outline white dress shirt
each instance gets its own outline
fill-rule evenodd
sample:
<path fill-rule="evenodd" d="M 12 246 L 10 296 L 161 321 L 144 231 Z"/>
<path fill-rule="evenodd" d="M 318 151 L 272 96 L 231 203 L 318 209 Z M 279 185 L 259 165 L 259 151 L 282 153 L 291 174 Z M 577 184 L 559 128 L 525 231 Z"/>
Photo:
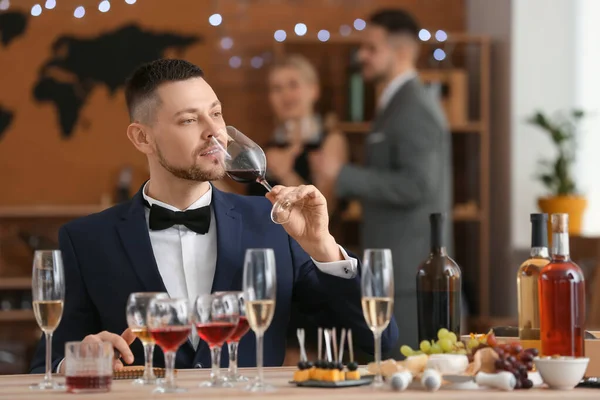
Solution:
<path fill-rule="evenodd" d="M 378 102 L 378 110 L 383 111 L 400 88 L 408 81 L 413 78 L 417 76 L 417 72 L 411 69 L 395 77 L 384 89 L 382 93 Z"/>
<path fill-rule="evenodd" d="M 198 295 L 210 294 L 216 267 L 217 255 L 217 226 L 213 208 L 211 206 L 211 222 L 207 234 L 199 234 L 182 225 L 175 225 L 163 230 L 149 230 L 150 239 L 157 266 L 168 294 L 173 298 L 178 297 L 187 298 L 192 305 Z M 324 263 L 313 260 L 315 264 L 322 272 L 339 277 L 351 279 L 355 277 L 357 272 L 357 260 L 348 256 L 345 250 L 340 246 L 341 251 L 344 256 L 345 260 Z M 185 210 L 180 210 L 173 206 L 152 198 L 146 193 L 148 182 L 143 189 L 143 197 L 151 206 L 155 204 L 173 211 L 184 211 L 203 207 L 211 204 L 212 196 L 212 184 L 206 193 L 193 203 Z M 193 329 L 191 339 L 195 349 L 198 343 L 197 333 Z M 146 223 L 149 224 L 149 218 L 150 208 L 145 208 Z"/>

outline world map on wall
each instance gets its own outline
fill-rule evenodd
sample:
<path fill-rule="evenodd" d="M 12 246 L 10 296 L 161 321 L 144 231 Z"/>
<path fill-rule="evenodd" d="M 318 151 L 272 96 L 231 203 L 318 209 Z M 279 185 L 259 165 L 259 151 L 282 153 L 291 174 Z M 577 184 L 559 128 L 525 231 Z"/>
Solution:
<path fill-rule="evenodd" d="M 170 32 L 155 32 L 143 29 L 135 24 L 129 24 L 91 38 L 83 38 L 66 35 L 58 37 L 51 46 L 51 57 L 40 67 L 37 81 L 32 89 L 34 100 L 42 104 L 49 101 L 56 111 L 61 136 L 66 139 L 72 136 L 81 117 L 81 111 L 92 93 L 98 86 L 103 85 L 113 97 L 118 90 L 123 88 L 126 79 L 136 67 L 144 63 L 163 57 L 167 49 L 182 52 L 191 45 L 201 41 L 201 37 Z M 16 12 L 0 13 L 0 44 L 7 46 L 26 31 L 27 23 L 27 15 Z M 0 103 L 0 140 L 10 126 L 16 111 L 7 109 Z"/>

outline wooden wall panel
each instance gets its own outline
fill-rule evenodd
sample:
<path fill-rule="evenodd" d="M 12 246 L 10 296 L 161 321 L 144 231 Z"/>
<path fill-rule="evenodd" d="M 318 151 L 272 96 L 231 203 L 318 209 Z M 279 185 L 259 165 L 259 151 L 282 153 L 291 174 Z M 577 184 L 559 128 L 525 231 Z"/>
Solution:
<path fill-rule="evenodd" d="M 6 46 L 0 45 L 0 105 L 14 111 L 13 122 L 0 138 L 0 205 L 49 204 L 80 204 L 99 203 L 103 194 L 111 194 L 119 169 L 127 164 L 134 167 L 135 189 L 147 176 L 145 160 L 129 143 L 125 135 L 127 120 L 122 89 L 112 93 L 100 84 L 94 87 L 81 112 L 81 116 L 70 139 L 61 139 L 56 112 L 51 104 L 35 102 L 31 91 L 38 79 L 39 69 L 51 57 L 51 45 L 59 36 L 93 37 L 131 23 L 156 32 L 175 31 L 182 34 L 203 36 L 204 41 L 190 46 L 182 53 L 169 52 L 167 56 L 183 57 L 203 67 L 210 82 L 225 105 L 226 120 L 262 143 L 271 135 L 272 119 L 266 96 L 266 69 L 254 69 L 249 66 L 250 57 L 273 51 L 273 31 L 284 28 L 291 35 L 295 23 L 304 22 L 313 36 L 318 29 L 338 30 L 341 24 L 351 24 L 356 17 L 364 17 L 379 7 L 404 7 L 414 13 L 425 28 L 460 32 L 465 30 L 465 0 L 289 0 L 195 0 L 139 0 L 133 6 L 121 1 L 111 1 L 112 7 L 108 13 L 101 13 L 95 8 L 97 3 L 71 0 L 59 0 L 55 10 L 44 10 L 41 16 L 29 18 L 27 32 Z M 28 14 L 35 1 L 11 1 L 11 11 L 20 10 Z M 213 27 L 208 24 L 208 15 L 219 11 L 225 19 L 221 26 Z M 229 36 L 235 41 L 232 50 L 222 50 L 218 43 L 222 36 Z M 73 8 L 82 3 L 87 6 L 86 16 L 80 20 L 73 17 Z M 227 62 L 233 54 L 242 57 L 242 68 L 231 69 Z M 122 61 L 109 58 L 103 60 L 107 66 Z"/>

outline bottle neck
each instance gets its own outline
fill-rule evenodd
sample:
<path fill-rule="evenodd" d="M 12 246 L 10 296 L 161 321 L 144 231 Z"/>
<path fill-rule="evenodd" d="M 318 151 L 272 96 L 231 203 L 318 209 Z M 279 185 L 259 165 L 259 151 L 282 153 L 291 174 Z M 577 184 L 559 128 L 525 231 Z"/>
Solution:
<path fill-rule="evenodd" d="M 530 253 L 530 257 L 533 258 L 549 258 L 549 252 L 547 247 L 532 247 Z"/>
<path fill-rule="evenodd" d="M 442 246 L 443 247 L 433 247 L 432 245 L 431 251 L 431 255 L 438 256 L 447 256 L 447 252 L 446 247 Z"/>
<path fill-rule="evenodd" d="M 563 259 L 569 259 L 570 255 L 569 248 L 569 234 L 565 232 L 561 233 L 554 232 L 552 238 L 552 256 Z"/>

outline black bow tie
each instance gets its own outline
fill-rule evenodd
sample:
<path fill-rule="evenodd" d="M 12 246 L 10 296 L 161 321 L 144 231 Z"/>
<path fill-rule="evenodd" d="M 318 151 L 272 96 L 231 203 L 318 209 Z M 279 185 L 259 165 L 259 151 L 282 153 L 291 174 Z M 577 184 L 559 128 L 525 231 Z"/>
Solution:
<path fill-rule="evenodd" d="M 152 230 L 163 230 L 178 224 L 182 225 L 199 234 L 205 234 L 208 232 L 211 220 L 210 206 L 207 206 L 191 210 L 183 211 L 173 211 L 155 204 L 150 207 L 149 222 L 149 228 Z M 144 202 L 146 206 L 150 206 L 145 200 Z"/>

